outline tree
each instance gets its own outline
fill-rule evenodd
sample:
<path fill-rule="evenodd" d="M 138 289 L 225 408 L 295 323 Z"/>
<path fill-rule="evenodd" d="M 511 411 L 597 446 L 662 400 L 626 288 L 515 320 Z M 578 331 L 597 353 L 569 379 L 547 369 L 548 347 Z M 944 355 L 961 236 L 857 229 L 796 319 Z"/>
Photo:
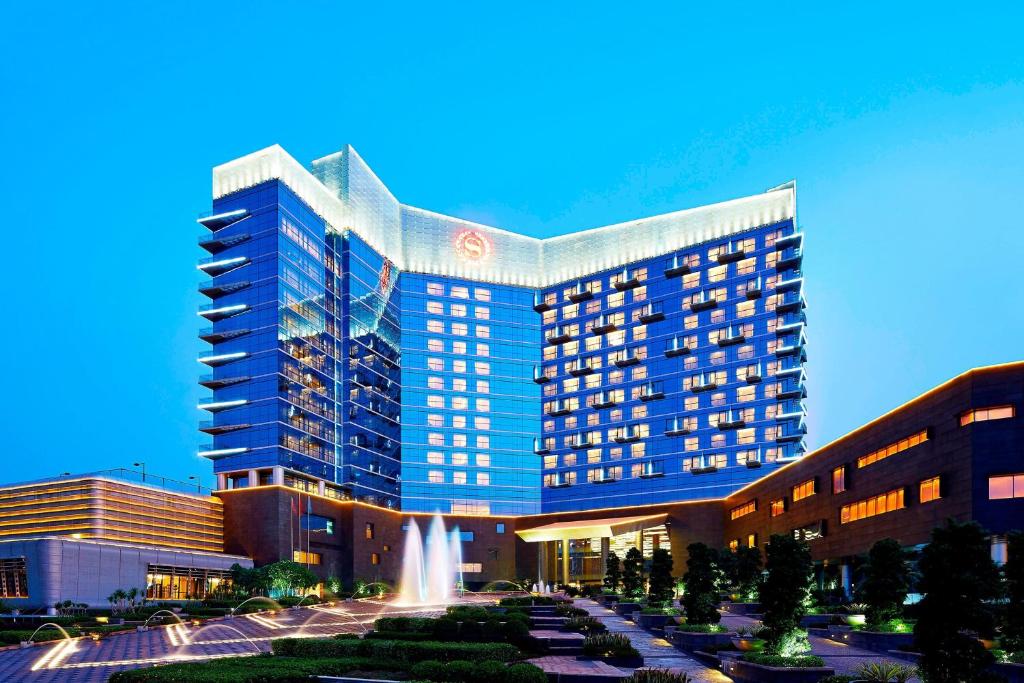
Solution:
<path fill-rule="evenodd" d="M 1007 591 L 1008 602 L 1001 643 L 1006 650 L 1017 652 L 1024 650 L 1024 532 L 1014 531 L 1007 535 L 1007 561 L 1003 568 Z"/>
<path fill-rule="evenodd" d="M 302 565 L 292 561 L 284 560 L 269 564 L 264 568 L 274 590 L 289 596 L 295 591 L 309 588 L 316 585 L 319 581 L 315 574 Z"/>
<path fill-rule="evenodd" d="M 687 624 L 717 624 L 721 617 L 717 610 L 720 575 L 717 564 L 718 553 L 707 545 L 698 542 L 688 545 L 687 573 L 683 576 L 686 587 L 683 598 Z"/>
<path fill-rule="evenodd" d="M 986 680 L 985 670 L 995 660 L 978 640 L 978 636 L 991 637 L 994 630 L 994 619 L 991 604 L 1001 593 L 999 571 L 990 556 L 990 545 L 985 531 L 976 523 L 960 523 L 950 520 L 947 525 L 933 530 L 931 541 L 922 551 L 918 566 L 921 575 L 919 587 L 925 595 L 918 606 L 918 620 L 914 628 L 915 644 L 922 656 L 919 662 L 922 677 L 930 683 L 955 683 Z"/>
<path fill-rule="evenodd" d="M 813 566 L 807 544 L 791 536 L 775 534 L 771 536 L 767 549 L 766 576 L 760 587 L 760 601 L 763 613 L 762 622 L 767 631 L 765 649 L 767 653 L 785 656 L 796 654 L 806 647 L 806 635 L 799 629 L 800 621 L 805 613 L 805 601 L 809 595 Z"/>
<path fill-rule="evenodd" d="M 614 551 L 610 551 L 607 556 L 605 568 L 606 573 L 603 582 L 604 587 L 614 593 L 619 587 L 622 580 L 621 563 L 619 558 Z"/>
<path fill-rule="evenodd" d="M 653 553 L 648 584 L 648 598 L 650 603 L 668 603 L 674 598 L 674 580 L 672 576 L 673 564 L 673 559 L 669 551 L 663 548 L 657 548 Z"/>
<path fill-rule="evenodd" d="M 236 593 L 248 597 L 264 595 L 270 590 L 271 584 L 266 568 L 245 568 L 236 563 L 231 566 L 232 586 Z"/>
<path fill-rule="evenodd" d="M 624 597 L 632 599 L 639 599 L 643 594 L 643 557 L 640 551 L 635 547 L 628 550 L 623 563 L 622 582 Z"/>
<path fill-rule="evenodd" d="M 718 565 L 729 585 L 742 596 L 742 600 L 751 601 L 755 599 L 758 585 L 761 579 L 762 569 L 762 559 L 760 550 L 755 547 L 740 547 L 733 551 L 726 548 L 719 553 Z"/>
<path fill-rule="evenodd" d="M 876 542 L 870 549 L 862 583 L 860 589 L 861 600 L 867 605 L 866 616 L 868 625 L 882 625 L 902 618 L 902 607 L 910 586 L 910 571 L 905 552 L 897 540 L 886 538 Z"/>

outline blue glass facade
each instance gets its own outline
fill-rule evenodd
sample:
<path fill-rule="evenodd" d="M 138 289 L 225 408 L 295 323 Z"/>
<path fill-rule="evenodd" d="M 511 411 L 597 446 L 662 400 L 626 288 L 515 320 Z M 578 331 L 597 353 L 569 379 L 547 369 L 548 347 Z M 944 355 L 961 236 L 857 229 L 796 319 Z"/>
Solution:
<path fill-rule="evenodd" d="M 401 205 L 351 148 L 314 162 L 313 175 L 274 147 L 215 170 L 215 201 L 199 243 L 210 254 L 198 266 L 208 279 L 199 289 L 211 301 L 199 313 L 211 323 L 200 336 L 212 346 L 199 360 L 210 368 L 200 382 L 213 393 L 199 405 L 211 415 L 199 428 L 213 439 L 200 453 L 212 460 L 222 488 L 275 484 L 412 511 L 504 515 L 631 506 L 722 497 L 804 452 L 804 308 L 801 271 L 802 235 L 796 230 L 793 186 L 725 204 L 542 241 Z"/>
<path fill-rule="evenodd" d="M 543 388 L 543 426 L 536 448 L 544 463 L 543 509 L 547 512 L 719 498 L 762 476 L 803 452 L 804 416 L 803 401 L 804 305 L 801 293 L 800 238 L 789 220 L 543 289 L 535 304 L 542 317 L 545 345 L 536 380 Z"/>

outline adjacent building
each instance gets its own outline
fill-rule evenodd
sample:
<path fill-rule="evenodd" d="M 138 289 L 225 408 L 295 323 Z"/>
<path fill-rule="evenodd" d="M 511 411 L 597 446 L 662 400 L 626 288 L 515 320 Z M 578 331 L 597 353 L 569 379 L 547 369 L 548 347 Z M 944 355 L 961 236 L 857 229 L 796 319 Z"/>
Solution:
<path fill-rule="evenodd" d="M 542 240 L 400 204 L 351 147 L 314 162 L 308 171 L 276 145 L 213 169 L 213 212 L 203 217 L 199 243 L 210 255 L 198 265 L 207 278 L 199 289 L 210 301 L 199 312 L 210 324 L 199 336 L 211 345 L 199 360 L 210 369 L 199 381 L 212 393 L 199 407 L 211 415 L 199 428 L 213 439 L 200 453 L 213 461 L 220 490 L 276 485 L 343 502 L 350 500 L 386 509 L 472 516 L 509 516 L 721 498 L 800 457 L 804 450 L 804 311 L 801 234 L 797 228 L 792 182 L 755 196 Z"/>

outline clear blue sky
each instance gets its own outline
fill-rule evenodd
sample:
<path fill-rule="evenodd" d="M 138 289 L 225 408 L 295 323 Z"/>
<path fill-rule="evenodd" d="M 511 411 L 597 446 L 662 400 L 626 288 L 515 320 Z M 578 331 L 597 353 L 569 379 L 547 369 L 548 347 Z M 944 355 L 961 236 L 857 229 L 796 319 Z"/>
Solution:
<path fill-rule="evenodd" d="M 1024 60 L 1019 31 L 1024 15 L 1020 5 L 905 3 L 759 3 L 753 11 L 717 11 L 708 3 L 645 4 L 641 13 L 621 3 L 395 4 L 329 2 L 22 3 L 8 4 L 0 34 L 0 108 L 9 330 L 4 339 L 4 481 L 146 461 L 150 471 L 210 479 L 210 466 L 195 456 L 199 366 L 196 213 L 208 209 L 211 166 L 276 142 L 304 163 L 350 142 L 404 202 L 537 235 L 591 227 L 749 194 L 796 177 L 808 257 L 810 445 L 820 445 L 968 367 L 1024 358 Z"/>

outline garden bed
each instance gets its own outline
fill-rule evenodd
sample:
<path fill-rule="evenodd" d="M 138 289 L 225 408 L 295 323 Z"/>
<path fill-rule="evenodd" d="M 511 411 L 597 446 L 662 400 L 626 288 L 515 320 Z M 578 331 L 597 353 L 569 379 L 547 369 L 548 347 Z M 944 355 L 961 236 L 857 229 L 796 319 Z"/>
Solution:
<path fill-rule="evenodd" d="M 891 650 L 904 650 L 912 646 L 914 642 L 914 634 L 907 632 L 884 632 L 860 630 L 847 627 L 829 626 L 828 635 L 830 639 L 852 646 L 878 652 L 887 652 Z"/>
<path fill-rule="evenodd" d="M 620 601 L 612 608 L 619 616 L 630 619 L 633 612 L 637 612 L 643 609 L 643 605 L 641 603 L 634 601 Z"/>
<path fill-rule="evenodd" d="M 750 602 L 724 602 L 720 604 L 720 608 L 731 614 L 746 616 L 761 613 L 761 607 L 760 603 Z"/>
<path fill-rule="evenodd" d="M 681 649 L 690 652 L 717 648 L 731 645 L 731 638 L 735 637 L 736 633 L 727 631 L 709 632 L 682 631 L 677 629 L 671 633 L 670 641 Z"/>
<path fill-rule="evenodd" d="M 804 666 L 800 667 L 780 666 L 773 666 L 747 661 L 739 657 L 722 655 L 722 670 L 727 675 L 740 683 L 817 683 L 820 679 L 836 674 L 833 668 L 822 666 Z"/>

